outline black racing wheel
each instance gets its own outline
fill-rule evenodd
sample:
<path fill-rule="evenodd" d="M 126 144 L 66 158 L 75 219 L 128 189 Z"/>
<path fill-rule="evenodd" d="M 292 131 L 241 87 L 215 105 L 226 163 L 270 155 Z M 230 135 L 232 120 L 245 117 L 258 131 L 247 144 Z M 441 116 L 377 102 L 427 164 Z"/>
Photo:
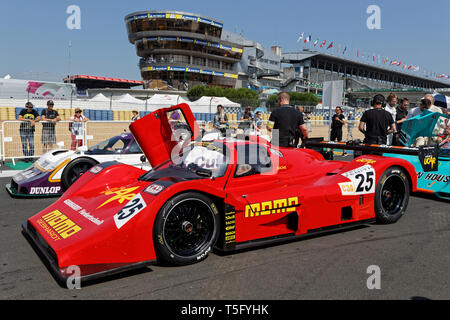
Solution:
<path fill-rule="evenodd" d="M 409 200 L 410 188 L 408 179 L 404 169 L 396 166 L 387 169 L 381 176 L 376 187 L 375 200 L 375 213 L 377 222 L 384 224 L 389 224 L 397 222 L 405 213 Z"/>
<path fill-rule="evenodd" d="M 160 210 L 155 220 L 154 227 L 154 240 L 155 248 L 158 258 L 165 262 L 175 265 L 186 265 L 195 263 L 204 260 L 212 249 L 219 236 L 220 224 L 221 224 L 217 208 L 213 201 L 208 197 L 202 194 L 194 192 L 188 192 L 176 196 L 169 200 Z"/>
<path fill-rule="evenodd" d="M 86 172 L 91 168 L 99 163 L 91 158 L 78 158 L 71 161 L 65 168 L 61 176 L 61 186 L 63 191 L 65 191 L 77 180 Z"/>

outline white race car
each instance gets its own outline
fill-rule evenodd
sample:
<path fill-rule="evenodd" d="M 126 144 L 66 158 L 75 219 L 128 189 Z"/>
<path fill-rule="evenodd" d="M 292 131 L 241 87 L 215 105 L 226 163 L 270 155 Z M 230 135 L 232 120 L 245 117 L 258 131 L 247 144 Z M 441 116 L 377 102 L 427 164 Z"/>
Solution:
<path fill-rule="evenodd" d="M 139 167 L 145 170 L 152 169 L 146 161 L 142 151 L 131 133 L 124 133 L 106 140 L 89 148 L 85 147 L 80 147 L 77 151 L 73 151 L 60 149 L 53 150 L 40 157 L 32 166 L 13 177 L 10 184 L 5 186 L 11 196 L 18 197 L 30 197 L 59 196 L 66 190 L 84 173 L 92 167 L 101 162 L 115 161 Z"/>

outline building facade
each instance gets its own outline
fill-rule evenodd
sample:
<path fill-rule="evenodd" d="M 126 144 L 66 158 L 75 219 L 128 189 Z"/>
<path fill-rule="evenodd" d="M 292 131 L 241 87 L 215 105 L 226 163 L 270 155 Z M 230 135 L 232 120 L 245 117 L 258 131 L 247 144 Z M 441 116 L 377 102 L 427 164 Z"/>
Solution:
<path fill-rule="evenodd" d="M 368 106 L 372 97 L 376 94 L 381 94 L 386 95 L 392 92 L 396 92 L 417 102 L 426 92 L 432 92 L 437 89 L 448 88 L 448 83 L 439 80 L 422 76 L 418 73 L 401 71 L 396 71 L 383 66 L 345 58 L 310 50 L 304 50 L 300 52 L 286 53 L 282 53 L 282 62 L 292 66 L 294 73 L 285 81 L 291 83 L 290 91 L 309 91 L 314 93 L 321 99 L 322 95 L 323 82 L 330 81 L 340 80 L 344 81 L 344 90 L 345 102 L 351 106 Z"/>
<path fill-rule="evenodd" d="M 242 35 L 223 30 L 222 39 L 236 43 L 243 47 L 243 52 L 241 61 L 237 64 L 236 69 L 238 76 L 238 81 L 237 86 L 240 87 L 253 89 L 263 95 L 267 93 L 272 93 L 280 90 L 282 82 L 281 49 L 280 47 L 274 47 L 267 49 L 257 42 L 246 38 Z"/>
<path fill-rule="evenodd" d="M 203 84 L 228 88 L 235 88 L 238 77 L 236 68 L 242 57 L 243 49 L 241 45 L 227 41 L 221 39 L 223 23 L 215 19 L 194 14 L 174 11 L 146 11 L 129 14 L 125 18 L 126 26 L 130 43 L 135 45 L 137 54 L 140 58 L 139 66 L 146 88 L 161 89 L 187 90 L 198 84 Z"/>

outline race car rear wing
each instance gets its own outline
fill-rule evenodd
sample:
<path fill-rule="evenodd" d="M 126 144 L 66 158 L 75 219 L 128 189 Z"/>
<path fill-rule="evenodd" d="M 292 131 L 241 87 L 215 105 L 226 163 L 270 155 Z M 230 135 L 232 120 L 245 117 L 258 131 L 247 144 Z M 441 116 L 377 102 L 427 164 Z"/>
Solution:
<path fill-rule="evenodd" d="M 364 154 L 375 154 L 379 155 L 386 154 L 397 154 L 414 156 L 418 156 L 421 164 L 425 172 L 437 171 L 439 162 L 439 150 L 438 146 L 407 147 L 393 146 L 368 144 L 364 144 L 357 141 L 352 141 L 345 143 L 323 141 L 323 138 L 312 138 L 305 142 L 305 147 L 321 152 L 321 150 L 330 149 L 353 150 L 355 158 Z"/>

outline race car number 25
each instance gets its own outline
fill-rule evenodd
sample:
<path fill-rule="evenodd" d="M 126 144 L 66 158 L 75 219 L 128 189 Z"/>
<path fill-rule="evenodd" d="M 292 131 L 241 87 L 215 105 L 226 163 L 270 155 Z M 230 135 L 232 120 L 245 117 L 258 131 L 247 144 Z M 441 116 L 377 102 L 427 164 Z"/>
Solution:
<path fill-rule="evenodd" d="M 129 201 L 127 205 L 126 205 L 114 216 L 114 220 L 117 228 L 119 229 L 135 216 L 141 211 L 146 208 L 147 205 L 141 195 L 142 194 L 137 194 L 133 199 Z"/>
<path fill-rule="evenodd" d="M 339 185 L 341 189 L 342 195 L 355 195 L 370 194 L 375 192 L 375 187 L 376 175 L 375 170 L 371 165 L 366 165 L 361 167 L 345 173 L 341 174 L 351 180 L 351 182 L 340 183 Z"/>

